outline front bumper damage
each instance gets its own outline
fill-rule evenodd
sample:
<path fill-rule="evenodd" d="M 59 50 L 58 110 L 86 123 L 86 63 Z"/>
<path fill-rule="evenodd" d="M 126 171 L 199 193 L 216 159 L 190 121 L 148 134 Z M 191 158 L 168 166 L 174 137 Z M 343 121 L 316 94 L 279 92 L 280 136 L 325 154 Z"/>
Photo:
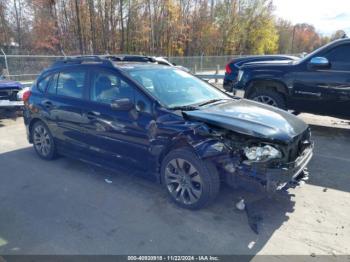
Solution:
<path fill-rule="evenodd" d="M 24 105 L 23 101 L 16 101 L 4 100 L 0 100 L 0 108 L 6 108 L 21 107 Z"/>
<path fill-rule="evenodd" d="M 272 168 L 262 163 L 245 163 L 244 160 L 241 164 L 230 169 L 226 168 L 226 181 L 229 185 L 236 186 L 240 184 L 252 186 L 252 182 L 257 185 L 265 191 L 271 193 L 282 189 L 286 189 L 290 187 L 294 187 L 302 181 L 306 181 L 308 178 L 308 173 L 306 168 L 313 155 L 313 144 L 310 147 L 306 148 L 296 160 L 290 163 L 282 164 L 276 167 Z"/>

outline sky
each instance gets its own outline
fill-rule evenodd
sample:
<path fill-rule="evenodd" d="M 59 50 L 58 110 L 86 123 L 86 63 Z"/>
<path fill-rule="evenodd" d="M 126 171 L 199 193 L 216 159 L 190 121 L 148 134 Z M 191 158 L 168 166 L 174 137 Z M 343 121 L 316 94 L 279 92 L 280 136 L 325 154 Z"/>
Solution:
<path fill-rule="evenodd" d="M 279 17 L 286 19 L 294 23 L 308 23 L 314 25 L 318 32 L 324 35 L 330 35 L 337 30 L 344 30 L 350 37 L 350 0 L 273 0 L 275 7 L 275 14 Z"/>

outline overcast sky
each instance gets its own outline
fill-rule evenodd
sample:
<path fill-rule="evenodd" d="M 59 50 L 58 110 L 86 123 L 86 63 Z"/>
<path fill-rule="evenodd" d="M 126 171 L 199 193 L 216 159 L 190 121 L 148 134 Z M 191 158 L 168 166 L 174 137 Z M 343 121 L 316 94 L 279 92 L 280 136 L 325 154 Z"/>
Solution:
<path fill-rule="evenodd" d="M 305 22 L 314 25 L 317 31 L 325 35 L 329 35 L 340 29 L 346 31 L 347 35 L 350 36 L 350 0 L 273 0 L 274 4 L 276 8 L 275 12 L 277 16 L 281 17 L 290 21 L 293 23 L 301 23 Z"/>

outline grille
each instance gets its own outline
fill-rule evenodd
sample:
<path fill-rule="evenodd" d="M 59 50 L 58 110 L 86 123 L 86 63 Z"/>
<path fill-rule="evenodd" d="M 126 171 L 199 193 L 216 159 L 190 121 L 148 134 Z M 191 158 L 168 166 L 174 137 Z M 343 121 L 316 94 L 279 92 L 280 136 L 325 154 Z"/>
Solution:
<path fill-rule="evenodd" d="M 17 100 L 17 96 L 18 90 L 1 90 L 0 93 L 0 100 L 8 100 L 13 101 Z"/>

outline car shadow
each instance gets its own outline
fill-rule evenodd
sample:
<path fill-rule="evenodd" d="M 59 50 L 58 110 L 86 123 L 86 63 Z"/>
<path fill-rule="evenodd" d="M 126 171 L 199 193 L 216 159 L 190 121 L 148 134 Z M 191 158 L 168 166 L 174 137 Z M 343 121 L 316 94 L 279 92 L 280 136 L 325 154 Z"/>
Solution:
<path fill-rule="evenodd" d="M 31 203 L 29 207 L 25 205 L 20 213 L 25 213 L 27 208 L 33 209 L 35 205 L 40 205 L 41 212 L 36 214 L 38 219 L 31 217 L 35 221 L 40 221 L 41 213 L 48 215 L 52 212 L 56 214 L 55 221 L 69 218 L 80 223 L 82 228 L 87 224 L 101 228 L 101 220 L 105 223 L 100 230 L 109 232 L 105 241 L 110 241 L 116 222 L 110 225 L 106 221 L 106 217 L 111 217 L 117 221 L 121 228 L 130 234 L 142 224 L 144 233 L 136 238 L 128 241 L 128 245 L 123 247 L 124 240 L 119 238 L 114 239 L 115 243 L 120 243 L 109 247 L 106 243 L 102 252 L 110 254 L 214 254 L 238 254 L 255 255 L 264 247 L 271 237 L 288 219 L 288 214 L 294 211 L 293 195 L 287 192 L 282 192 L 270 197 L 262 193 L 248 189 L 233 189 L 227 186 L 222 186 L 219 196 L 209 207 L 196 211 L 192 211 L 180 208 L 170 201 L 164 189 L 158 184 L 134 172 L 116 171 L 111 171 L 72 159 L 61 157 L 54 161 L 44 161 L 38 158 L 32 147 L 0 154 L 0 164 L 2 171 L 0 186 L 0 192 L 3 187 L 7 190 L 12 187 L 14 191 L 18 192 L 16 198 L 21 203 Z M 0 253 L 12 253 L 9 247 L 18 241 L 9 233 L 9 229 L 0 215 L 3 226 L 0 236 L 10 244 L 0 247 Z M 99 253 L 99 247 L 102 243 L 94 243 L 94 235 L 79 253 Z M 66 213 L 67 205 L 71 205 L 73 210 L 89 206 L 96 207 L 80 218 L 74 212 Z M 8 196 L 0 193 L 0 210 L 6 210 L 2 203 L 9 201 Z M 56 192 L 66 192 L 69 202 L 61 202 Z M 238 210 L 235 205 L 244 198 L 245 210 Z M 27 199 L 31 194 L 28 190 L 35 190 L 35 199 Z M 35 243 L 35 238 L 30 238 L 29 251 Z M 44 196 L 50 195 L 53 199 L 42 199 L 40 190 Z M 55 245 L 54 239 L 48 239 L 50 246 Z M 105 197 L 105 202 L 99 202 L 102 193 Z M 66 186 L 72 187 L 69 191 L 63 191 Z M 126 212 L 128 216 L 120 218 L 121 214 Z M 156 235 L 150 243 L 148 237 Z M 63 226 L 63 231 L 73 223 Z M 67 243 L 69 243 L 70 234 L 67 234 Z M 50 211 L 53 204 L 55 207 L 54 211 Z M 25 165 L 22 170 L 18 165 Z M 46 234 L 39 231 L 35 234 Z M 63 252 L 66 247 L 61 245 Z M 50 217 L 44 219 L 50 221 Z M 75 234 L 83 232 L 72 232 Z"/>

